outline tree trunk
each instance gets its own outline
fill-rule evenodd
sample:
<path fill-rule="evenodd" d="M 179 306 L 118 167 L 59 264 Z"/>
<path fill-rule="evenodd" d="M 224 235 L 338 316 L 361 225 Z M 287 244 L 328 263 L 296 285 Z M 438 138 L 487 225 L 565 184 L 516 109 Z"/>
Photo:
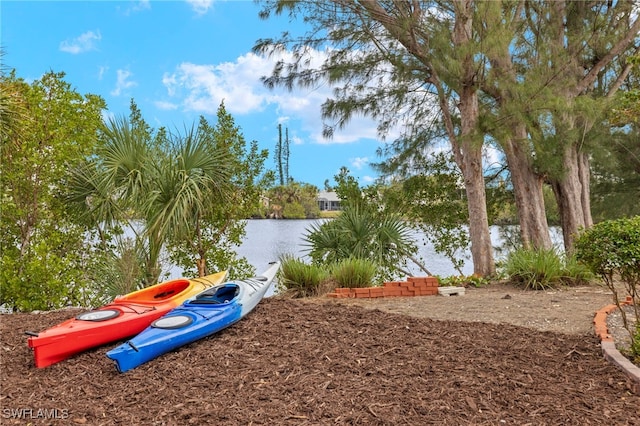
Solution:
<path fill-rule="evenodd" d="M 551 178 L 550 181 L 558 206 L 565 250 L 568 254 L 573 251 L 575 239 L 582 228 L 586 228 L 592 226 L 592 218 L 590 210 L 589 191 L 589 164 L 587 156 L 579 152 L 576 144 L 571 144 L 564 149 L 562 161 L 564 175 L 559 178 Z"/>
<path fill-rule="evenodd" d="M 609 2 L 608 13 L 601 16 L 602 20 L 595 27 L 595 22 L 590 22 L 594 29 L 589 35 L 597 44 L 606 42 L 607 49 L 586 68 L 583 62 L 586 40 L 574 37 L 568 37 L 571 28 L 580 28 L 584 23 L 582 14 L 576 12 L 575 7 L 568 7 L 571 2 L 549 2 L 555 9 L 551 16 L 555 19 L 552 23 L 557 29 L 553 47 L 556 52 L 561 52 L 556 63 L 552 63 L 551 72 L 575 77 L 575 85 L 567 86 L 566 82 L 555 88 L 572 102 L 582 96 L 590 96 L 596 86 L 600 89 L 605 88 L 608 97 L 617 92 L 630 69 L 624 67 L 617 77 L 613 71 L 605 73 L 605 69 L 625 56 L 625 50 L 634 47 L 640 28 L 640 20 L 630 3 L 619 2 L 613 7 Z M 551 183 L 558 206 L 563 233 L 565 251 L 570 254 L 573 250 L 575 239 L 581 228 L 587 228 L 593 225 L 590 202 L 589 161 L 587 155 L 580 150 L 581 142 L 574 142 L 565 147 L 562 153 L 563 174 L 559 177 L 550 178 Z M 564 114 L 561 119 L 568 129 L 575 127 L 575 116 Z M 617 22 L 628 22 L 629 31 L 620 31 Z M 591 4 L 574 2 L 573 6 L 591 8 Z M 609 77 L 612 85 L 604 84 Z M 566 52 L 571 55 L 567 59 Z"/>
<path fill-rule="evenodd" d="M 206 275 L 206 259 L 202 258 L 196 259 L 196 261 L 198 272 L 198 277 L 202 277 Z"/>
<path fill-rule="evenodd" d="M 470 147 L 468 143 L 462 143 L 467 145 L 464 156 L 464 166 L 463 173 L 465 181 L 465 187 L 468 200 L 469 224 L 469 229 L 471 244 L 471 250 L 474 267 L 474 274 L 482 276 L 489 276 L 495 274 L 495 264 L 493 256 L 493 249 L 490 236 L 488 221 L 488 216 L 486 206 L 486 195 L 484 177 L 482 167 L 482 154 L 481 147 Z"/>
<path fill-rule="evenodd" d="M 514 133 L 515 137 L 506 140 L 502 143 L 511 176 L 513 186 L 523 248 L 543 248 L 547 249 L 552 247 L 552 243 L 547 222 L 542 187 L 544 179 L 533 170 L 529 156 L 529 148 L 522 145 L 528 141 L 525 125 L 515 125 Z"/>
<path fill-rule="evenodd" d="M 493 275 L 495 271 L 495 265 L 489 229 L 484 178 L 482 167 L 482 138 L 477 133 L 477 126 L 479 115 L 479 111 L 476 76 L 476 69 L 477 65 L 472 54 L 468 53 L 461 58 L 462 66 L 459 85 L 460 136 L 458 144 L 454 135 L 449 134 L 455 152 L 458 145 L 459 149 L 455 157 L 464 177 L 464 182 L 467 196 L 469 217 L 469 228 L 472 258 L 474 266 L 474 274 L 485 276 Z M 470 0 L 463 0 L 453 3 L 456 10 L 456 20 L 454 26 L 453 41 L 455 45 L 464 48 L 471 40 L 474 2 Z"/>
<path fill-rule="evenodd" d="M 582 182 L 581 193 L 581 198 L 585 223 L 585 228 L 589 228 L 594 225 L 591 211 L 590 196 L 590 163 L 588 155 L 582 152 L 578 152 L 578 164 L 580 179 L 581 184 Z"/>

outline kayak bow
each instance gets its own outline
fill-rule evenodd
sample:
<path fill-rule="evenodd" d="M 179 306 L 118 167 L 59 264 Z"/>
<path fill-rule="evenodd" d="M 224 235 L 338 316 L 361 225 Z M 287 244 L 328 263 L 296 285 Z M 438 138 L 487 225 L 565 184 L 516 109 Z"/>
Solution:
<path fill-rule="evenodd" d="M 191 297 L 226 280 L 228 271 L 218 273 L 199 278 L 189 279 L 182 278 L 161 283 L 115 298 L 113 302 L 94 310 L 83 313 L 39 333 L 28 332 L 28 346 L 34 350 L 35 366 L 39 368 L 45 367 L 64 360 L 78 353 L 88 349 L 136 335 L 152 322 Z"/>
<path fill-rule="evenodd" d="M 274 279 L 280 267 L 280 262 L 275 262 L 260 276 L 243 280 L 230 281 L 206 290 L 171 311 L 157 320 L 135 337 L 108 352 L 106 356 L 115 361 L 118 371 L 123 373 L 170 351 L 211 335 L 235 323 L 250 313 L 261 300 Z"/>

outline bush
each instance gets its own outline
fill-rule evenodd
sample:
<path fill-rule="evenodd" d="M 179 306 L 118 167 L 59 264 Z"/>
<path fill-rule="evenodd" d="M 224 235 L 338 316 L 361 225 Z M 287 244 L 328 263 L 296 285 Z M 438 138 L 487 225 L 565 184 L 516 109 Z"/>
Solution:
<path fill-rule="evenodd" d="M 377 268 L 375 263 L 366 259 L 348 258 L 337 263 L 332 269 L 332 277 L 336 282 L 338 287 L 353 288 L 358 288 L 371 287 L 377 271 Z"/>
<path fill-rule="evenodd" d="M 289 255 L 283 255 L 281 259 L 281 267 L 278 278 L 278 291 L 284 294 L 295 297 L 302 297 L 315 296 L 327 293 L 336 287 L 359 288 L 372 286 L 374 278 L 377 273 L 377 266 L 370 260 L 353 258 L 345 259 L 329 267 L 319 264 L 307 264 L 302 260 Z"/>
<path fill-rule="evenodd" d="M 505 272 L 512 282 L 522 285 L 526 289 L 541 290 L 555 287 L 560 285 L 582 283 L 591 279 L 592 275 L 588 269 L 576 262 L 575 258 L 562 256 L 554 249 L 524 249 L 520 248 L 510 253 L 507 258 L 504 266 Z"/>
<path fill-rule="evenodd" d="M 283 213 L 283 218 L 288 219 L 306 219 L 306 213 L 303 205 L 297 202 L 292 202 L 284 206 Z"/>
<path fill-rule="evenodd" d="M 635 365 L 640 365 L 640 318 L 636 318 L 636 322 L 635 329 L 632 333 L 632 340 L 630 350 L 630 358 Z"/>
<path fill-rule="evenodd" d="M 589 267 L 591 271 L 601 276 L 607 285 L 614 290 L 612 286 L 614 278 L 618 277 L 626 284 L 629 295 L 637 297 L 640 284 L 640 216 L 636 216 L 630 219 L 621 219 L 602 222 L 583 232 L 577 240 L 575 246 L 577 259 Z"/>
<path fill-rule="evenodd" d="M 485 285 L 489 284 L 490 281 L 486 278 L 477 275 L 473 275 L 467 276 L 462 275 L 458 276 L 453 276 L 443 277 L 437 276 L 439 284 L 439 286 L 444 287 L 451 286 L 468 287 L 472 287 L 479 288 Z"/>
<path fill-rule="evenodd" d="M 577 259 L 589 267 L 591 271 L 601 277 L 614 295 L 614 301 L 621 311 L 625 328 L 629 331 L 632 340 L 631 351 L 631 359 L 640 359 L 640 222 L 640 215 L 635 217 L 602 222 L 581 233 L 576 242 L 575 246 Z M 621 301 L 627 296 L 631 296 L 633 303 L 636 322 L 635 330 L 627 320 L 624 310 L 620 308 Z M 627 294 L 619 295 L 615 280 L 620 280 L 623 284 Z"/>
<path fill-rule="evenodd" d="M 314 265 L 308 264 L 301 260 L 290 255 L 285 255 L 280 258 L 281 266 L 278 277 L 278 283 L 279 291 L 291 293 L 294 297 L 303 297 L 315 295 L 319 293 L 323 283 L 327 281 L 329 275 L 327 270 Z"/>

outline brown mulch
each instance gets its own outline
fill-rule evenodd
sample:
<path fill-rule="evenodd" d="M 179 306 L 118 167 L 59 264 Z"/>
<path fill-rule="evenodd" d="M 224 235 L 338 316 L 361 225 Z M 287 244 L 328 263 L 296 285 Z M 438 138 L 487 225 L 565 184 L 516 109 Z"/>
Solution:
<path fill-rule="evenodd" d="M 267 298 L 246 318 L 218 334 L 161 357 L 122 375 L 104 354 L 118 342 L 85 353 L 41 370 L 35 368 L 24 330 L 40 331 L 74 315 L 74 310 L 36 314 L 0 315 L 0 424 L 175 425 L 201 424 L 226 425 L 463 425 L 640 425 L 640 397 L 628 392 L 625 375 L 604 360 L 596 336 L 590 334 L 568 334 L 501 323 L 468 322 L 422 318 L 342 303 Z"/>

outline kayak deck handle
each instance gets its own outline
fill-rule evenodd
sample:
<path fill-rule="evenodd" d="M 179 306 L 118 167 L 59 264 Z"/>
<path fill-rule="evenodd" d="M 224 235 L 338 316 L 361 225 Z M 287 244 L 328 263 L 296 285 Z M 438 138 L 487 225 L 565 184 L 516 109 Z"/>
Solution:
<path fill-rule="evenodd" d="M 31 336 L 38 337 L 39 335 L 38 333 L 30 331 L 25 331 L 25 334 Z"/>

